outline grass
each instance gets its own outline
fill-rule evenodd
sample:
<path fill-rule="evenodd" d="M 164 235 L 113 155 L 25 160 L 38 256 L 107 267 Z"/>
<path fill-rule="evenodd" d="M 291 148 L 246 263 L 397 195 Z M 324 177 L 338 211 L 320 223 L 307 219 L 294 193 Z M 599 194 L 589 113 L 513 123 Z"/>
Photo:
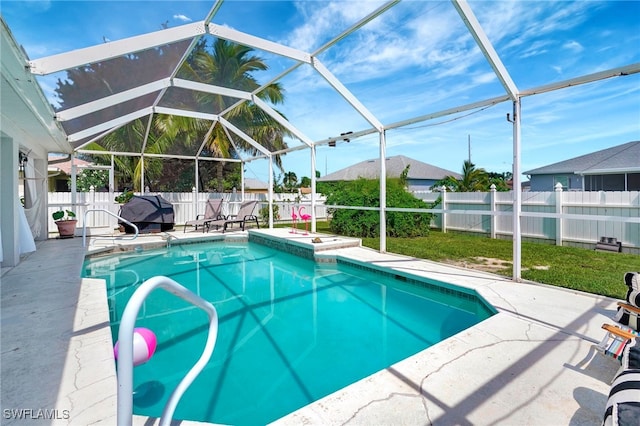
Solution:
<path fill-rule="evenodd" d="M 523 242 L 521 257 L 521 275 L 523 279 L 570 289 L 622 299 L 626 296 L 626 287 L 623 283 L 623 273 L 630 271 L 640 271 L 640 256 L 632 254 L 604 252 L 578 248 Z M 506 268 L 494 271 L 496 274 L 511 277 L 513 273 L 512 264 L 513 254 L 512 241 L 495 239 L 467 234 L 432 231 L 429 236 L 417 238 L 387 238 L 387 251 L 417 258 L 447 263 L 480 263 L 479 257 L 498 259 L 506 263 Z M 379 250 L 379 238 L 367 238 L 362 240 L 363 246 Z M 331 233 L 327 222 L 317 222 L 317 232 Z"/>

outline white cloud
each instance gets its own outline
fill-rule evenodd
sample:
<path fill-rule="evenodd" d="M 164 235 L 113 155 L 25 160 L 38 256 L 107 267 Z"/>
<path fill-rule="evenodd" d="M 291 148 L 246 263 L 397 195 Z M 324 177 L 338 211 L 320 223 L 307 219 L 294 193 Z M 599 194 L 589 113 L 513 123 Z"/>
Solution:
<path fill-rule="evenodd" d="M 580 52 L 584 50 L 584 48 L 581 44 L 577 42 L 572 40 L 573 41 L 566 42 L 563 46 L 564 49 L 570 50 L 574 52 Z"/>
<path fill-rule="evenodd" d="M 179 20 L 183 22 L 191 22 L 192 20 L 192 19 L 183 14 L 175 14 L 174 16 L 173 14 L 173 19 Z"/>
<path fill-rule="evenodd" d="M 492 82 L 496 80 L 497 78 L 496 74 L 493 72 L 487 72 L 483 73 L 477 74 L 471 77 L 474 84 L 483 84 Z"/>

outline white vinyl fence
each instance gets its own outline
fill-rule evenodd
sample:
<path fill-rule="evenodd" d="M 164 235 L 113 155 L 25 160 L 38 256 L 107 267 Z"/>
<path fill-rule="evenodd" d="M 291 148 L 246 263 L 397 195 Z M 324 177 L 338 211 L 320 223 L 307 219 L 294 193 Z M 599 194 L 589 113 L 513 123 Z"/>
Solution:
<path fill-rule="evenodd" d="M 237 213 L 241 200 L 241 193 L 198 193 L 194 192 L 169 192 L 146 194 L 144 195 L 159 195 L 174 206 L 174 219 L 177 226 L 184 224 L 187 220 L 194 220 L 198 214 L 204 214 L 207 200 L 211 198 L 222 198 L 228 202 L 223 203 L 223 214 L 230 215 Z M 89 192 L 77 192 L 75 206 L 72 202 L 72 194 L 68 192 L 48 192 L 48 205 L 49 231 L 56 231 L 56 226 L 51 216 L 54 211 L 64 209 L 72 210 L 76 215 L 79 229 L 83 226 L 84 213 L 88 210 L 105 209 L 119 216 L 120 205 L 113 200 L 117 194 L 91 191 Z M 311 213 L 311 202 L 310 195 L 300 197 L 296 194 L 274 194 L 274 204 L 278 206 L 278 217 L 274 217 L 274 222 L 291 220 L 292 208 L 304 208 L 306 213 Z M 87 227 L 105 227 L 112 229 L 118 226 L 117 220 L 108 214 L 101 212 L 89 212 L 87 216 Z M 245 193 L 245 200 L 257 200 L 261 201 L 255 212 L 260 217 L 260 209 L 267 206 L 266 194 Z M 324 197 L 318 194 L 316 209 L 316 218 L 325 219 L 327 214 L 324 205 Z M 268 220 L 268 215 L 264 222 L 261 218 L 261 224 Z"/>
<path fill-rule="evenodd" d="M 522 207 L 521 230 L 523 240 L 540 241 L 558 245 L 571 245 L 593 249 L 601 237 L 615 238 L 622 243 L 623 251 L 640 254 L 640 191 L 616 192 L 579 192 L 558 190 L 554 192 L 522 192 Z M 415 193 L 417 197 L 431 203 L 442 195 L 442 202 L 430 211 L 435 214 L 433 226 L 444 231 L 483 233 L 493 238 L 512 238 L 513 192 L 493 192 L 481 193 Z M 204 213 L 207 198 L 223 198 L 229 202 L 224 203 L 223 214 L 236 214 L 240 201 L 240 194 L 200 193 L 190 192 L 186 193 L 157 193 L 174 205 L 175 223 L 179 225 Z M 68 208 L 76 212 L 80 227 L 86 209 L 107 209 L 115 214 L 119 214 L 119 204 L 114 203 L 114 194 L 103 192 L 78 193 L 75 207 L 71 203 L 71 193 L 49 193 L 49 230 L 56 230 L 51 216 L 52 212 L 61 208 Z M 310 213 L 311 205 L 309 194 L 300 198 L 295 194 L 274 194 L 274 204 L 278 206 L 279 217 L 274 217 L 275 222 L 291 220 L 292 207 L 304 207 L 306 213 Z M 87 225 L 91 227 L 117 227 L 117 221 L 107 214 L 96 212 L 88 214 Z M 327 209 L 324 205 L 324 198 L 319 193 L 316 208 L 316 218 L 327 219 Z M 267 206 L 266 195 L 246 193 L 244 198 L 261 200 L 258 210 Z"/>
<path fill-rule="evenodd" d="M 569 245 L 588 248 L 593 248 L 602 237 L 615 238 L 622 243 L 623 251 L 640 254 L 640 191 L 617 192 L 563 191 L 560 188 L 554 192 L 521 192 L 521 233 L 523 240 L 542 241 L 558 245 Z M 513 229 L 513 192 L 492 192 L 478 193 L 431 193 L 415 194 L 430 204 L 442 195 L 442 202 L 431 211 L 436 214 L 434 226 L 445 231 L 451 230 L 486 234 L 494 238 L 511 238 Z"/>

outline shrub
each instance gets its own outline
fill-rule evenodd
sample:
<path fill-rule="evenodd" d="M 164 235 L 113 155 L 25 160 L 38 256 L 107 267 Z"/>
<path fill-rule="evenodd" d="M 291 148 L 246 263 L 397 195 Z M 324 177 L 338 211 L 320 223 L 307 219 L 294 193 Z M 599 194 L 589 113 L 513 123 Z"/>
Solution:
<path fill-rule="evenodd" d="M 379 211 L 356 209 L 333 209 L 330 230 L 336 234 L 365 238 L 372 238 L 379 237 Z M 332 186 L 327 194 L 326 204 L 333 205 L 376 207 L 380 207 L 378 180 L 367 180 L 362 178 L 354 181 L 342 182 Z M 387 235 L 391 237 L 415 237 L 428 235 L 433 214 L 425 213 L 387 212 Z M 428 204 L 407 192 L 399 179 L 387 179 L 386 203 L 387 207 L 410 208 L 429 208 Z"/>
<path fill-rule="evenodd" d="M 259 215 L 261 220 L 264 225 L 267 225 L 269 220 L 269 209 L 268 204 L 259 209 Z M 279 220 L 280 218 L 279 210 L 279 206 L 275 204 L 272 204 L 272 211 L 273 219 L 275 220 Z"/>
<path fill-rule="evenodd" d="M 120 204 L 124 204 L 131 200 L 132 199 L 134 195 L 133 191 L 127 190 L 125 190 L 122 194 L 118 195 L 114 198 L 115 202 Z"/>

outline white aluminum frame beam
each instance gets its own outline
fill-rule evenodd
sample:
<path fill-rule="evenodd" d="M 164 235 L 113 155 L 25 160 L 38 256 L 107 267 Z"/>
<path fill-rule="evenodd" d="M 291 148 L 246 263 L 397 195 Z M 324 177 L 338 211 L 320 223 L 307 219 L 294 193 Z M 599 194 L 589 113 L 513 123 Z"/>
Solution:
<path fill-rule="evenodd" d="M 268 157 L 271 157 L 271 152 L 265 148 L 256 141 L 241 130 L 228 121 L 222 117 L 219 117 L 219 120 L 222 125 L 230 130 L 251 145 L 260 152 L 261 152 Z"/>
<path fill-rule="evenodd" d="M 87 137 L 110 130 L 110 129 L 121 126 L 127 123 L 150 114 L 154 111 L 152 107 L 148 107 L 139 110 L 105 122 L 70 135 L 68 137 L 69 142 L 79 141 Z"/>
<path fill-rule="evenodd" d="M 385 126 L 386 130 L 402 127 L 420 122 L 426 121 L 437 118 L 483 107 L 495 105 L 510 100 L 509 95 L 502 95 L 504 96 L 497 97 L 452 108 L 447 109 L 406 120 L 393 123 Z"/>
<path fill-rule="evenodd" d="M 222 125 L 222 128 L 230 143 L 233 148 L 236 152 L 240 159 L 240 160 L 244 161 L 246 159 L 242 157 L 241 153 L 242 151 L 238 149 L 237 145 L 234 140 L 232 135 L 230 134 L 229 129 Z"/>
<path fill-rule="evenodd" d="M 510 75 L 504 66 L 500 58 L 479 23 L 466 0 L 451 0 L 455 8 L 458 12 L 472 36 L 488 61 L 511 99 L 515 101 L 518 95 L 518 90 Z"/>
<path fill-rule="evenodd" d="M 100 110 L 117 105 L 124 102 L 164 89 L 170 84 L 170 78 L 159 80 L 111 95 L 89 102 L 57 112 L 55 117 L 60 121 L 68 121 L 94 112 Z"/>
<path fill-rule="evenodd" d="M 244 160 L 232 158 L 201 157 L 185 155 L 169 154 L 144 153 L 138 152 L 123 152 L 111 151 L 107 152 L 103 151 L 87 149 L 78 149 L 74 152 L 86 154 L 103 155 L 112 155 L 132 157 L 140 157 L 144 155 L 145 157 L 175 159 L 192 160 L 206 161 L 229 162 L 241 162 Z"/>
<path fill-rule="evenodd" d="M 242 99 L 249 100 L 251 99 L 251 93 L 239 90 L 227 88 L 219 86 L 177 78 L 172 79 L 172 86 L 212 94 L 225 96 Z"/>
<path fill-rule="evenodd" d="M 208 26 L 208 32 L 213 36 L 235 42 L 246 46 L 253 47 L 295 60 L 299 62 L 307 63 L 311 63 L 311 54 L 264 39 L 235 30 L 230 28 L 211 23 Z"/>
<path fill-rule="evenodd" d="M 344 99 L 374 127 L 381 133 L 384 129 L 382 123 L 341 83 L 320 61 L 320 60 L 314 57 L 312 63 L 313 68 L 317 70 L 320 74 Z"/>
<path fill-rule="evenodd" d="M 399 0 L 394 0 L 384 4 L 374 11 L 331 40 L 311 54 L 313 58 L 368 23 L 379 16 L 398 3 L 399 3 Z M 281 79 L 295 70 L 303 64 L 303 62 L 298 62 L 255 90 L 253 94 L 259 93 L 271 84 Z M 231 110 L 243 102 L 244 101 L 239 101 L 220 114 L 224 116 L 227 112 Z"/>
<path fill-rule="evenodd" d="M 159 46 L 203 35 L 207 32 L 204 21 L 201 21 L 180 26 L 114 41 L 102 44 L 36 59 L 28 62 L 32 74 L 45 75 L 93 63 L 102 61 Z"/>
<path fill-rule="evenodd" d="M 118 93 L 80 105 L 60 111 L 56 114 L 56 118 L 60 121 L 66 121 L 80 117 L 133 99 L 171 87 L 177 87 L 207 93 L 249 100 L 252 99 L 251 93 L 219 86 L 179 79 L 166 78 L 152 82 Z"/>
<path fill-rule="evenodd" d="M 202 119 L 210 121 L 217 121 L 219 117 L 218 115 L 214 114 L 192 111 L 173 108 L 156 106 L 157 107 L 153 107 L 153 111 L 159 114 L 172 115 L 186 117 L 191 118 Z"/>
<path fill-rule="evenodd" d="M 521 96 L 530 96 L 562 89 L 565 88 L 589 83 L 614 77 L 626 76 L 640 72 L 640 63 L 636 63 L 625 66 L 594 73 L 579 77 L 552 83 L 525 90 L 520 93 Z"/>
<path fill-rule="evenodd" d="M 264 101 L 257 96 L 258 95 L 253 95 L 252 98 L 254 104 L 255 104 L 275 120 L 284 127 L 288 129 L 292 133 L 305 144 L 309 147 L 313 146 L 313 141 L 309 138 L 302 132 L 294 126 L 274 109 Z"/>

